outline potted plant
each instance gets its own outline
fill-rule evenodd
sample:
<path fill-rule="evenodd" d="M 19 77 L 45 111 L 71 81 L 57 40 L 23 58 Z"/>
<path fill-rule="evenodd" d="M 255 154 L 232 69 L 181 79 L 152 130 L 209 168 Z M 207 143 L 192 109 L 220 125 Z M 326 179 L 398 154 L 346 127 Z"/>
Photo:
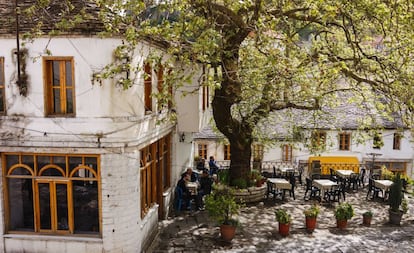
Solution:
<path fill-rule="evenodd" d="M 238 220 L 234 216 L 238 214 L 241 205 L 237 203 L 232 193 L 232 189 L 227 186 L 223 185 L 216 185 L 211 194 L 207 195 L 205 199 L 205 207 L 208 212 L 210 216 L 218 222 L 220 226 L 220 231 L 222 238 L 226 241 L 230 242 L 234 238 L 236 230 L 238 224 Z"/>
<path fill-rule="evenodd" d="M 337 222 L 337 227 L 341 229 L 345 229 L 347 226 L 347 221 L 353 217 L 354 216 L 354 212 L 353 208 L 351 204 L 346 202 L 343 202 L 336 207 L 335 211 L 335 215 Z"/>
<path fill-rule="evenodd" d="M 304 210 L 306 226 L 306 230 L 310 233 L 312 233 L 316 227 L 316 225 L 317 217 L 320 211 L 320 207 L 315 204 L 313 205 L 307 209 Z"/>
<path fill-rule="evenodd" d="M 407 204 L 404 198 L 403 188 L 402 181 L 399 173 L 393 178 L 393 183 L 390 188 L 389 197 L 389 220 L 390 224 L 396 225 L 400 225 L 401 219 L 402 219 L 402 215 L 407 212 L 408 208 L 407 209 Z"/>
<path fill-rule="evenodd" d="M 373 215 L 372 211 L 367 211 L 363 213 L 363 225 L 366 226 L 370 226 L 371 224 L 371 222 Z"/>
<path fill-rule="evenodd" d="M 289 235 L 290 225 L 292 219 L 290 214 L 288 214 L 286 210 L 282 209 L 278 209 L 275 211 L 276 219 L 279 223 L 279 234 L 282 236 L 287 236 Z"/>

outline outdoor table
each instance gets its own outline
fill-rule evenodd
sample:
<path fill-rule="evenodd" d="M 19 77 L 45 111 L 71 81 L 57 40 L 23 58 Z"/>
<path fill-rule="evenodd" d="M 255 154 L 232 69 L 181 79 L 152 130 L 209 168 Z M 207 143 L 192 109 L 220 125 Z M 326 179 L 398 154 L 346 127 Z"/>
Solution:
<path fill-rule="evenodd" d="M 286 176 L 288 172 L 290 172 L 294 173 L 295 169 L 291 167 L 282 167 L 284 168 L 279 168 L 279 170 L 283 176 Z"/>
<path fill-rule="evenodd" d="M 389 180 L 374 180 L 374 187 L 381 189 L 384 200 L 385 202 L 386 198 L 385 195 L 389 190 L 389 189 L 393 183 L 393 181 Z"/>
<path fill-rule="evenodd" d="M 335 186 L 339 185 L 335 182 L 328 179 L 316 179 L 312 181 L 313 186 L 314 186 L 320 189 L 322 198 L 323 198 L 325 191 L 330 189 L 334 186 Z"/>
<path fill-rule="evenodd" d="M 285 190 L 290 190 L 291 188 L 291 184 L 286 179 L 280 178 L 268 178 L 268 181 L 272 183 L 273 184 L 275 188 L 282 190 L 287 189 Z"/>
<path fill-rule="evenodd" d="M 348 178 L 352 175 L 351 174 L 355 173 L 351 170 L 336 170 L 336 173 L 339 177 L 344 178 Z"/>
<path fill-rule="evenodd" d="M 191 195 L 197 195 L 198 185 L 198 183 L 194 182 L 186 182 L 186 186 L 189 191 L 190 191 Z"/>
<path fill-rule="evenodd" d="M 291 190 L 291 186 L 290 182 L 283 178 L 268 178 L 268 182 L 270 182 L 273 186 L 275 189 L 276 190 L 272 193 L 275 194 L 281 194 L 283 200 L 284 198 L 284 194 L 285 190 Z"/>

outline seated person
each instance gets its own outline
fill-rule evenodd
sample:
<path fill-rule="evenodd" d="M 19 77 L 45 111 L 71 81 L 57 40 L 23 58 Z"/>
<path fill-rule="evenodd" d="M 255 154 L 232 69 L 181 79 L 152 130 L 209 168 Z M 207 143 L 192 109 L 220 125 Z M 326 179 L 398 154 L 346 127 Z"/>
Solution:
<path fill-rule="evenodd" d="M 197 182 L 198 180 L 198 174 L 194 172 L 193 172 L 192 168 L 189 167 L 182 175 L 183 177 L 186 174 L 190 176 L 190 181 L 193 182 Z"/>
<path fill-rule="evenodd" d="M 199 180 L 200 184 L 200 188 L 199 192 L 201 192 L 203 196 L 211 193 L 213 181 L 213 179 L 209 174 L 207 169 L 203 170 L 202 174 Z"/>
<path fill-rule="evenodd" d="M 186 182 L 189 181 L 190 181 L 190 177 L 188 174 L 184 173 L 181 177 L 177 184 L 177 187 L 181 189 L 182 194 L 182 198 L 187 210 L 190 210 L 191 208 L 191 201 L 192 197 L 191 193 L 187 187 L 186 186 Z"/>
<path fill-rule="evenodd" d="M 200 158 L 197 164 L 197 170 L 199 171 L 203 171 L 205 168 L 205 160 L 204 158 Z"/>
<path fill-rule="evenodd" d="M 203 196 L 210 194 L 212 189 L 213 180 L 210 176 L 207 169 L 203 170 L 203 171 L 199 181 L 200 182 L 200 186 L 196 199 L 196 206 L 198 210 L 203 210 Z"/>

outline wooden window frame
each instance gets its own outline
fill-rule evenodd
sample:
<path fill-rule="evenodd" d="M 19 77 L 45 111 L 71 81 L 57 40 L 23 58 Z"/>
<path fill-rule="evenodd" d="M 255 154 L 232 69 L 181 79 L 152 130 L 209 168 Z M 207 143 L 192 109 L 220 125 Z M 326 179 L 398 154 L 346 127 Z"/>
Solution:
<path fill-rule="evenodd" d="M 145 112 L 152 112 L 153 108 L 152 103 L 152 68 L 150 64 L 151 63 L 145 63 L 144 66 L 144 102 Z"/>
<path fill-rule="evenodd" d="M 264 145 L 262 144 L 253 144 L 253 160 L 258 161 L 262 161 L 263 159 L 264 149 Z"/>
<path fill-rule="evenodd" d="M 207 85 L 203 85 L 202 88 L 202 110 L 204 111 L 208 109 L 209 107 L 210 102 L 209 95 L 209 87 Z"/>
<path fill-rule="evenodd" d="M 174 102 L 173 91 L 173 84 L 171 80 L 170 79 L 167 83 L 168 87 L 168 93 L 169 97 L 168 102 L 168 109 L 170 109 L 170 111 L 173 107 Z M 170 68 L 167 72 L 167 73 L 170 77 L 171 73 L 171 69 Z"/>
<path fill-rule="evenodd" d="M 326 144 L 327 133 L 324 131 L 316 131 L 312 133 L 311 140 L 312 143 L 311 144 L 313 148 L 325 148 Z"/>
<path fill-rule="evenodd" d="M 70 235 L 72 234 L 96 237 L 101 237 L 101 223 L 100 164 L 99 155 L 50 154 L 28 153 L 1 153 L 4 179 L 3 183 L 6 229 L 7 233 L 28 233 L 35 234 Z M 34 222 L 32 232 L 27 228 L 15 229 L 11 229 L 11 211 L 9 191 L 8 185 L 9 181 L 14 179 L 24 179 L 28 180 L 32 183 L 33 219 Z M 95 227 L 96 231 L 75 231 L 75 204 L 73 195 L 75 182 L 83 182 L 86 184 L 96 182 L 97 192 L 98 217 L 96 217 L 97 223 Z M 45 184 L 49 185 L 50 217 L 50 228 L 41 228 L 41 222 L 40 211 L 41 205 L 39 188 L 39 184 Z M 59 229 L 57 195 L 56 185 L 66 185 L 66 201 L 67 213 L 67 229 Z M 13 174 L 14 170 L 22 168 L 28 172 L 27 174 Z M 8 164 L 8 156 L 13 157 L 18 157 L 18 162 Z M 81 162 L 75 166 L 69 162 L 71 158 L 79 159 Z M 44 174 L 49 170 L 59 172 L 59 175 Z M 80 170 L 89 171 L 84 177 L 79 176 Z M 96 164 L 91 164 L 86 160 L 91 158 L 96 160 Z M 56 162 L 59 158 L 63 161 L 59 166 Z M 30 162 L 23 160 L 28 157 L 32 158 Z"/>
<path fill-rule="evenodd" d="M 344 151 L 350 151 L 351 141 L 351 135 L 350 133 L 342 132 L 344 133 L 339 133 L 339 150 Z"/>
<path fill-rule="evenodd" d="M 223 150 L 224 152 L 224 160 L 231 160 L 231 153 L 230 144 L 224 144 Z"/>
<path fill-rule="evenodd" d="M 282 147 L 282 161 L 285 162 L 292 162 L 293 156 L 293 146 L 290 144 L 283 144 Z"/>
<path fill-rule="evenodd" d="M 4 115 L 6 111 L 5 96 L 5 81 L 4 62 L 4 57 L 0 57 L 0 105 L 3 105 L 1 106 L 0 107 L 0 115 Z"/>
<path fill-rule="evenodd" d="M 74 58 L 69 56 L 60 56 L 58 57 L 43 57 L 43 62 L 45 98 L 45 111 L 47 116 L 57 116 L 74 117 L 76 109 L 76 100 L 75 87 Z M 59 86 L 53 86 L 53 62 L 59 62 L 59 73 L 60 77 L 59 82 Z M 66 78 L 67 69 L 65 63 L 69 60 L 71 67 L 71 84 L 72 85 L 68 86 L 66 81 L 67 77 Z M 54 92 L 55 88 L 59 90 L 60 102 L 60 108 L 56 108 L 56 105 L 54 105 Z M 67 102 L 68 98 L 68 91 L 71 91 L 72 96 L 71 100 L 72 104 L 72 112 L 68 112 Z"/>
<path fill-rule="evenodd" d="M 198 156 L 201 158 L 203 158 L 207 160 L 207 144 L 203 143 L 198 143 Z"/>
<path fill-rule="evenodd" d="M 393 136 L 393 150 L 400 150 L 401 148 L 401 140 L 402 136 L 401 133 L 394 133 Z"/>
<path fill-rule="evenodd" d="M 140 164 L 140 179 L 141 191 L 140 195 L 141 203 L 141 218 L 144 218 L 152 206 L 157 203 L 161 205 L 163 204 L 162 194 L 164 190 L 170 187 L 171 183 L 170 176 L 171 178 L 171 134 L 168 135 L 157 141 L 145 147 L 140 150 L 141 157 Z M 164 159 L 168 159 L 165 162 Z M 162 213 L 159 214 L 161 217 Z"/>
<path fill-rule="evenodd" d="M 157 86 L 158 92 L 161 97 L 158 99 L 157 103 L 158 111 L 160 111 L 166 106 L 164 102 L 162 102 L 166 100 L 162 98 L 164 91 L 164 66 L 161 64 L 158 65 L 157 74 Z"/>

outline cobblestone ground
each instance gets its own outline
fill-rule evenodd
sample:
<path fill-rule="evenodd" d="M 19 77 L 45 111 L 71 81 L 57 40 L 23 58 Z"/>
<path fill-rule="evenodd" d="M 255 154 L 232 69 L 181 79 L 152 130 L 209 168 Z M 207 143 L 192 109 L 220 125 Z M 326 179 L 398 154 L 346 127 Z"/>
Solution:
<path fill-rule="evenodd" d="M 206 211 L 188 212 L 173 215 L 159 224 L 160 232 L 149 252 L 155 253 L 174 252 L 317 252 L 397 252 L 401 253 L 414 252 L 414 198 L 410 195 L 406 194 L 409 204 L 409 211 L 404 215 L 400 226 L 395 226 L 388 224 L 388 204 L 379 199 L 375 200 L 366 200 L 367 187 L 355 192 L 347 193 L 345 201 L 352 204 L 356 214 L 348 223 L 347 230 L 340 230 L 336 228 L 336 221 L 334 217 L 334 209 L 337 203 L 332 206 L 321 204 L 321 211 L 318 217 L 317 229 L 311 234 L 307 233 L 305 229 L 303 210 L 309 207 L 314 201 L 304 201 L 304 186 L 299 185 L 296 191 L 296 200 L 287 196 L 284 201 L 271 199 L 245 206 L 241 211 L 239 218 L 242 225 L 237 229 L 236 236 L 231 243 L 224 242 L 220 236 L 219 229 L 214 222 L 210 220 Z M 275 209 L 281 207 L 286 208 L 293 218 L 290 235 L 282 238 L 278 233 L 278 225 L 274 213 Z M 368 210 L 373 211 L 374 216 L 370 227 L 362 226 L 362 213 Z"/>

